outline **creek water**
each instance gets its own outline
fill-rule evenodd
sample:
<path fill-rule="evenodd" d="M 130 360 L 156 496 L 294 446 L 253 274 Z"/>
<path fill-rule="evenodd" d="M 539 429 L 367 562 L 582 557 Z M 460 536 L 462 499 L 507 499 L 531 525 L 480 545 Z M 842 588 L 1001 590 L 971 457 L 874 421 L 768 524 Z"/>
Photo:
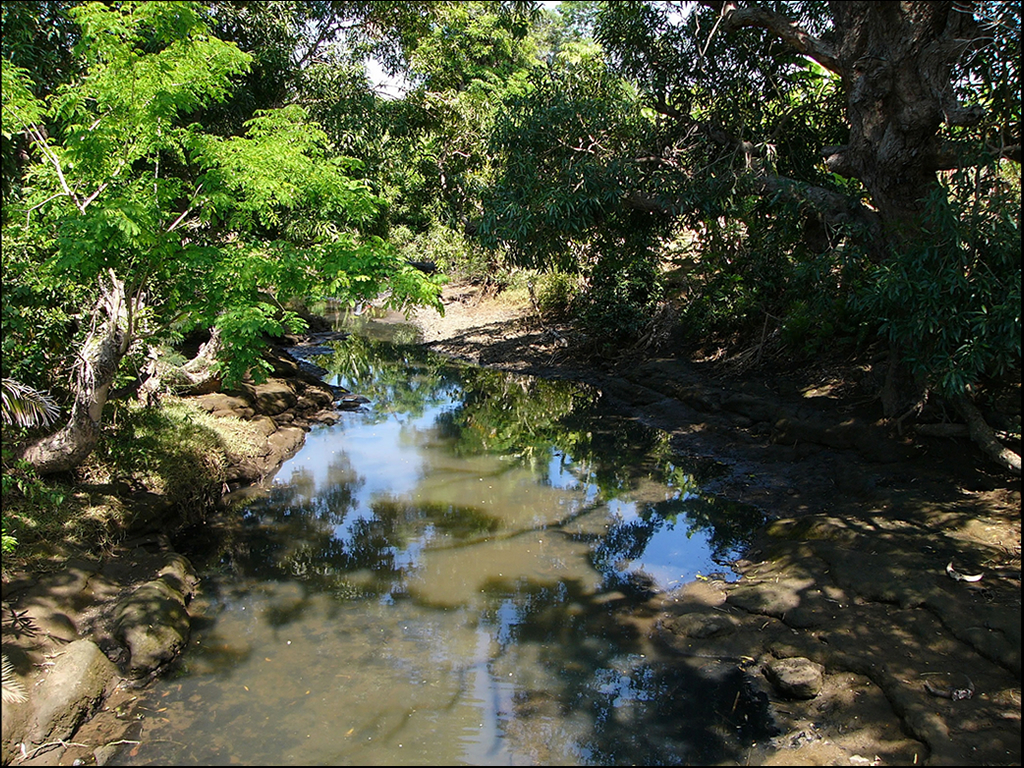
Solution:
<path fill-rule="evenodd" d="M 720 715 L 707 681 L 665 660 L 627 617 L 641 612 L 649 596 L 714 572 L 723 573 L 761 520 L 760 513 L 702 492 L 713 463 L 684 461 L 663 435 L 605 410 L 598 392 L 580 385 L 522 377 L 455 363 L 410 345 L 373 338 L 373 323 L 314 359 L 329 380 L 371 400 L 333 425 L 312 429 L 302 450 L 281 468 L 269 490 L 190 534 L 187 550 L 202 578 L 190 644 L 179 671 L 139 694 L 139 744 L 116 760 L 121 764 L 477 765 L 506 764 L 679 764 L 721 761 L 749 734 Z"/>

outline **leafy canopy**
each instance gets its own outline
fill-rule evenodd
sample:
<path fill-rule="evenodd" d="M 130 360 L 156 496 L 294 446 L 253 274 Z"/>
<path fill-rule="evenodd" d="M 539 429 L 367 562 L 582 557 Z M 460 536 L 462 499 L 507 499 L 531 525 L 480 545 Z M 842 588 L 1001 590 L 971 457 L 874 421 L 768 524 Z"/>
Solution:
<path fill-rule="evenodd" d="M 24 135 L 31 141 L 33 161 L 25 173 L 21 198 L 5 208 L 5 228 L 38 246 L 39 271 L 54 289 L 91 285 L 112 272 L 119 276 L 132 303 L 128 330 L 132 335 L 163 336 L 216 322 L 225 342 L 229 378 L 238 378 L 259 362 L 260 336 L 302 324 L 282 307 L 291 297 L 316 298 L 329 295 L 353 301 L 389 290 L 392 305 L 436 302 L 437 288 L 401 260 L 380 238 L 364 235 L 381 211 L 382 201 L 349 174 L 359 163 L 335 155 L 325 135 L 297 105 L 262 111 L 246 123 L 244 135 L 215 136 L 190 119 L 193 114 L 230 96 L 235 78 L 246 71 L 251 57 L 211 34 L 201 4 L 186 2 L 128 2 L 115 5 L 87 3 L 68 10 L 82 32 L 73 52 L 82 74 L 41 98 L 34 96 L 28 71 L 5 63 L 3 70 L 3 129 L 5 137 Z"/>
<path fill-rule="evenodd" d="M 790 345 L 786 351 L 812 355 L 882 333 L 896 348 L 922 385 L 954 397 L 1020 366 L 1019 9 L 1005 3 L 921 4 L 916 18 L 909 4 L 791 2 L 731 3 L 604 2 L 580 6 L 581 35 L 592 29 L 596 39 L 557 49 L 530 77 L 527 88 L 505 100 L 489 144 L 495 170 L 477 229 L 486 243 L 508 253 L 516 264 L 578 271 L 587 277 L 591 300 L 580 305 L 602 339 L 626 329 L 635 340 L 670 278 L 683 328 L 694 337 L 777 339 Z M 881 55 L 921 68 L 919 92 L 898 92 L 914 78 L 868 76 L 865 61 L 845 61 L 859 36 L 871 33 Z M 943 60 L 917 61 L 914 50 L 888 50 L 898 31 L 915 40 L 943 33 Z M 899 105 L 913 99 L 938 99 L 943 99 L 917 134 L 903 125 Z M 864 139 L 876 123 L 886 138 L 904 132 L 899 159 L 885 155 L 897 145 Z M 862 24 L 853 23 L 850 8 L 866 14 Z M 856 151 L 844 146 L 860 135 Z"/>

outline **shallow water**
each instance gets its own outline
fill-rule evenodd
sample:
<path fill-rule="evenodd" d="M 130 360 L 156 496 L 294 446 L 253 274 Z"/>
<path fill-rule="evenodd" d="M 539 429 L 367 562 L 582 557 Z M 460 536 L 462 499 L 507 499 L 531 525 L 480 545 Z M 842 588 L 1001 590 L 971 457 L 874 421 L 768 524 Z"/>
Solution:
<path fill-rule="evenodd" d="M 339 764 L 343 765 L 670 764 L 726 759 L 745 735 L 716 713 L 715 701 L 734 692 L 736 681 L 707 679 L 661 661 L 622 614 L 653 593 L 726 568 L 761 519 L 757 512 L 702 493 L 710 463 L 698 471 L 673 450 L 665 436 L 604 410 L 598 393 L 580 386 L 461 366 L 421 350 L 359 336 L 337 345 L 334 355 L 315 358 L 333 381 L 370 398 L 370 404 L 332 426 L 313 429 L 302 451 L 281 468 L 268 494 L 192 533 L 189 554 L 204 579 L 191 611 L 199 614 L 181 671 L 143 693 L 141 742 L 121 764 Z"/>

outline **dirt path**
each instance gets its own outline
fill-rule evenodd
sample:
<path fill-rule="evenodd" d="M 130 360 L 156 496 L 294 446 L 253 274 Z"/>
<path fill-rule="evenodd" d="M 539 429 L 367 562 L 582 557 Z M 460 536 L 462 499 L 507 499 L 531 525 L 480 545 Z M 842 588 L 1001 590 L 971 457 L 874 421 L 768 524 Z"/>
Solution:
<path fill-rule="evenodd" d="M 423 311 L 413 317 L 431 348 L 480 364 L 542 376 L 583 380 L 599 387 L 607 400 L 647 424 L 668 431 L 681 454 L 718 459 L 731 470 L 707 489 L 728 498 L 757 505 L 772 519 L 748 559 L 735 565 L 745 578 L 735 583 L 705 582 L 660 596 L 628 617 L 673 657 L 714 678 L 725 664 L 747 673 L 752 700 L 768 698 L 778 732 L 768 745 L 750 749 L 743 760 L 749 764 L 810 765 L 905 764 L 1020 765 L 1020 481 L 991 468 L 968 441 L 947 438 L 893 439 L 878 423 L 870 369 L 848 368 L 831 376 L 821 371 L 741 378 L 723 376 L 721 367 L 695 365 L 666 357 L 618 365 L 575 358 L 578 343 L 569 329 L 542 324 L 528 308 L 456 287 L 446 293 L 446 315 Z M 790 667 L 811 678 L 818 694 L 789 689 L 771 671 Z"/>

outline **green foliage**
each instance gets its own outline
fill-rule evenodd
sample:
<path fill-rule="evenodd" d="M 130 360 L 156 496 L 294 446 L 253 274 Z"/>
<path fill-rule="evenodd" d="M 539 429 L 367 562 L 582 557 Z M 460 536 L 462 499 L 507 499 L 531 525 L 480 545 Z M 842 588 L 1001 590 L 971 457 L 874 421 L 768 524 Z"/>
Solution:
<path fill-rule="evenodd" d="M 613 355 L 638 339 L 648 327 L 655 308 L 662 296 L 662 290 L 655 252 L 649 248 L 641 249 L 625 238 L 622 242 L 605 246 L 604 255 L 594 266 L 588 277 L 587 289 L 576 299 L 575 310 L 600 352 Z"/>
<path fill-rule="evenodd" d="M 1021 283 L 1020 182 L 1018 165 L 1015 178 L 1009 179 L 993 171 L 959 175 L 930 202 L 926 224 L 929 240 L 908 246 L 897 258 L 875 266 L 868 275 L 868 283 L 859 300 L 863 312 L 879 321 L 881 333 L 899 347 L 913 372 L 942 395 L 957 397 L 986 379 L 1021 370 Z M 968 185 L 973 190 L 956 189 Z"/>
<path fill-rule="evenodd" d="M 499 266 L 492 252 L 483 248 L 477 243 L 469 239 L 461 232 L 432 220 L 426 230 L 414 233 L 408 226 L 395 227 L 391 233 L 391 239 L 405 259 L 412 261 L 433 261 L 442 273 L 454 279 L 474 283 L 493 283 L 500 279 Z"/>
<path fill-rule="evenodd" d="M 729 201 L 728 216 L 701 222 L 688 248 L 696 265 L 690 276 L 688 293 L 681 300 L 681 317 L 690 339 L 724 338 L 737 334 L 748 338 L 777 328 L 788 351 L 797 356 L 812 356 L 858 336 L 860 318 L 851 303 L 862 285 L 868 262 L 853 232 L 825 228 L 814 209 L 793 199 L 738 196 Z"/>
<path fill-rule="evenodd" d="M 86 302 L 86 291 L 58 275 L 47 275 L 39 268 L 46 255 L 46 243 L 37 243 L 24 228 L 13 223 L 4 227 L 2 242 L 2 268 L 4 297 L 0 305 L 3 332 L 0 341 L 2 352 L 0 359 L 4 376 L 32 384 L 38 388 L 61 393 L 66 389 L 66 375 L 70 367 L 68 360 L 73 357 L 69 345 L 79 324 L 78 311 Z"/>
<path fill-rule="evenodd" d="M 58 86 L 76 75 L 78 66 L 71 51 L 77 40 L 77 30 L 66 12 L 77 3 L 58 0 L 43 0 L 39 2 L 8 2 L 0 6 L 2 17 L 2 58 L 5 66 L 12 65 L 29 72 L 32 78 L 30 88 L 35 95 L 49 94 Z M 5 203 L 19 184 L 21 170 L 27 160 L 27 142 L 9 134 L 5 128 L 2 138 L 2 192 Z M 11 84 L 9 80 L 4 80 L 4 88 Z"/>
<path fill-rule="evenodd" d="M 16 537 L 18 555 L 31 556 L 40 546 L 65 544 L 93 548 L 102 542 L 115 540 L 129 523 L 130 513 L 115 496 L 127 489 L 142 489 L 163 495 L 179 511 L 184 522 L 197 521 L 220 495 L 229 458 L 258 457 L 265 448 L 265 438 L 254 425 L 237 419 L 215 418 L 189 403 L 166 398 L 160 409 L 143 407 L 135 403 L 116 403 L 103 430 L 99 447 L 79 470 L 79 475 L 97 487 L 109 488 L 108 492 L 85 493 L 74 486 L 39 478 L 25 462 L 13 459 L 8 445 L 4 445 L 3 493 L 5 553 Z"/>
<path fill-rule="evenodd" d="M 80 297 L 111 269 L 123 279 L 132 304 L 128 332 L 158 338 L 194 325 L 220 324 L 231 357 L 224 361 L 227 378 L 239 378 L 257 361 L 263 335 L 298 326 L 297 317 L 278 308 L 294 296 L 313 300 L 329 294 L 350 302 L 390 290 L 390 304 L 437 303 L 437 289 L 376 236 L 363 234 L 374 227 L 384 205 L 353 173 L 359 163 L 333 154 L 326 137 L 297 105 L 257 112 L 245 125 L 244 135 L 217 136 L 188 121 L 190 114 L 225 99 L 251 59 L 234 45 L 212 37 L 197 3 L 84 4 L 69 11 L 82 32 L 75 53 L 82 75 L 41 100 L 32 95 L 26 71 L 4 65 L 4 132 L 29 136 L 39 159 L 27 172 L 24 198 L 5 220 L 17 220 L 28 243 L 20 292 L 32 304 L 31 280 L 39 280 L 44 288 L 65 287 Z M 17 343 L 31 357 L 30 343 L 24 336 Z M 5 324 L 18 315 L 5 309 Z"/>
<path fill-rule="evenodd" d="M 2 420 L 4 424 L 13 424 L 25 428 L 52 423 L 59 413 L 59 408 L 48 395 L 12 379 L 4 378 L 0 384 L 0 392 L 2 392 Z"/>
<path fill-rule="evenodd" d="M 525 30 L 520 17 L 495 12 L 494 4 L 483 2 L 448 3 L 440 12 L 430 33 L 420 38 L 409 54 L 411 69 L 417 79 L 421 80 L 425 89 L 430 92 L 461 91 L 471 87 L 487 87 L 503 89 L 506 82 L 521 68 L 528 65 L 531 59 L 530 51 L 522 45 Z"/>
<path fill-rule="evenodd" d="M 504 247 L 515 265 L 534 268 L 556 266 L 564 270 L 579 270 L 584 250 L 578 246 L 597 234 L 609 215 L 621 211 L 624 182 L 635 141 L 647 126 L 629 88 L 594 58 L 579 60 L 561 57 L 550 66 L 532 73 L 527 91 L 510 99 L 500 114 L 491 139 L 491 151 L 500 163 L 501 173 L 484 199 L 484 215 L 477 230 L 483 243 L 491 248 Z"/>
<path fill-rule="evenodd" d="M 560 317 L 566 316 L 581 290 L 580 282 L 577 276 L 555 271 L 538 274 L 535 280 L 535 297 L 540 310 L 547 317 L 551 316 Z"/>
<path fill-rule="evenodd" d="M 115 481 L 163 495 L 179 510 L 184 520 L 198 520 L 219 497 L 227 464 L 225 439 L 217 422 L 195 406 L 170 400 L 159 408 L 147 408 L 134 403 L 116 403 L 99 445 L 85 470 L 98 480 Z"/>
<path fill-rule="evenodd" d="M 62 502 L 64 496 L 43 483 L 27 462 L 15 460 L 6 441 L 8 436 L 5 430 L 5 441 L 2 446 L 2 477 L 3 523 L 0 543 L 4 554 L 11 554 L 17 546 L 17 539 L 8 533 L 9 506 L 7 502 L 15 495 L 31 505 L 57 506 Z M 2 392 L 2 408 L 0 418 L 5 427 L 14 426 L 16 433 L 39 426 L 46 426 L 57 417 L 59 410 L 49 395 L 12 379 L 4 378 L 0 384 Z"/>
<path fill-rule="evenodd" d="M 58 517 L 68 495 L 67 488 L 61 485 L 48 483 L 38 476 L 27 462 L 15 459 L 9 445 L 5 442 L 2 448 L 3 468 L 0 478 L 0 497 L 3 503 L 2 550 L 5 555 L 13 554 L 16 550 L 20 553 L 25 545 L 36 539 L 33 529 L 46 520 Z"/>
<path fill-rule="evenodd" d="M 670 232 L 687 231 L 692 239 L 685 291 L 673 294 L 690 337 L 760 337 L 773 330 L 791 354 L 815 355 L 865 340 L 878 326 L 900 346 L 919 375 L 953 395 L 984 376 L 1019 368 L 1019 314 L 1012 311 L 1019 294 L 1019 198 L 991 194 L 980 222 L 978 194 L 962 181 L 949 185 L 950 205 L 930 208 L 947 216 L 941 225 L 931 220 L 888 261 L 875 250 L 857 218 L 849 215 L 867 194 L 860 182 L 828 172 L 820 151 L 847 143 L 847 95 L 843 79 L 761 30 L 728 29 L 717 10 L 700 6 L 684 10 L 664 3 L 602 3 L 577 7 L 575 37 L 567 24 L 546 31 L 548 67 L 532 72 L 525 90 L 506 99 L 491 138 L 498 173 L 484 198 L 485 209 L 479 230 L 485 244 L 504 249 L 516 265 L 575 271 L 587 276 L 589 291 L 576 299 L 575 309 L 597 337 L 617 345 L 637 335 L 661 294 L 658 242 Z M 1018 143 L 1012 127 L 1019 124 L 1019 13 L 1003 5 L 982 3 L 972 9 L 991 41 L 956 65 L 954 86 L 963 102 L 986 108 L 981 126 L 942 126 L 940 136 L 970 165 L 995 148 Z M 773 11 L 798 21 L 801 28 L 827 41 L 839 34 L 824 3 L 772 3 Z M 600 48 L 584 38 L 592 30 Z"/>
<path fill-rule="evenodd" d="M 532 73 L 524 93 L 509 98 L 495 126 L 491 146 L 500 163 L 501 172 L 484 198 L 484 214 L 478 228 L 482 243 L 505 253 L 513 265 L 583 276 L 585 288 L 574 300 L 574 312 L 601 347 L 611 350 L 635 340 L 646 327 L 662 291 L 658 279 L 656 242 L 666 231 L 668 220 L 663 216 L 633 209 L 628 200 L 639 174 L 636 159 L 653 124 L 641 109 L 634 90 L 606 68 L 597 49 L 563 44 L 547 66 Z"/>
<path fill-rule="evenodd" d="M 335 7 L 338 18 L 360 16 L 364 23 L 347 25 L 332 53 L 318 58 L 299 78 L 296 85 L 314 118 L 325 126 L 333 144 L 364 159 L 363 178 L 372 179 L 379 194 L 388 201 L 387 219 L 391 225 L 409 227 L 416 235 L 432 230 L 436 223 L 458 230 L 475 216 L 479 189 L 491 172 L 485 142 L 503 94 L 520 86 L 524 70 L 533 63 L 533 42 L 526 38 L 529 3 L 408 3 L 356 3 Z M 389 74 L 403 76 L 407 93 L 398 100 L 376 94 L 371 87 L 363 61 L 373 54 Z M 363 33 L 375 29 L 373 40 Z"/>
<path fill-rule="evenodd" d="M 24 430 L 48 424 L 57 416 L 57 408 L 49 396 L 19 382 L 4 378 L 2 384 L 3 403 L 2 421 L 5 426 L 4 440 L 0 450 L 2 457 L 2 474 L 0 478 L 0 497 L 3 503 L 2 532 L 0 536 L 0 545 L 5 556 L 14 552 L 18 544 L 17 536 L 8 532 L 20 528 L 19 510 L 41 510 L 45 513 L 52 513 L 64 502 L 65 494 L 61 488 L 49 485 L 41 479 L 27 462 L 16 459 L 9 441 L 11 437 L 8 430 L 13 427 L 14 436 L 20 437 Z M 35 520 L 35 514 L 29 513 L 28 520 Z"/>
<path fill-rule="evenodd" d="M 12 555 L 17 546 L 17 540 L 15 536 L 8 534 L 6 528 L 3 528 L 0 534 L 0 551 L 5 556 Z"/>

